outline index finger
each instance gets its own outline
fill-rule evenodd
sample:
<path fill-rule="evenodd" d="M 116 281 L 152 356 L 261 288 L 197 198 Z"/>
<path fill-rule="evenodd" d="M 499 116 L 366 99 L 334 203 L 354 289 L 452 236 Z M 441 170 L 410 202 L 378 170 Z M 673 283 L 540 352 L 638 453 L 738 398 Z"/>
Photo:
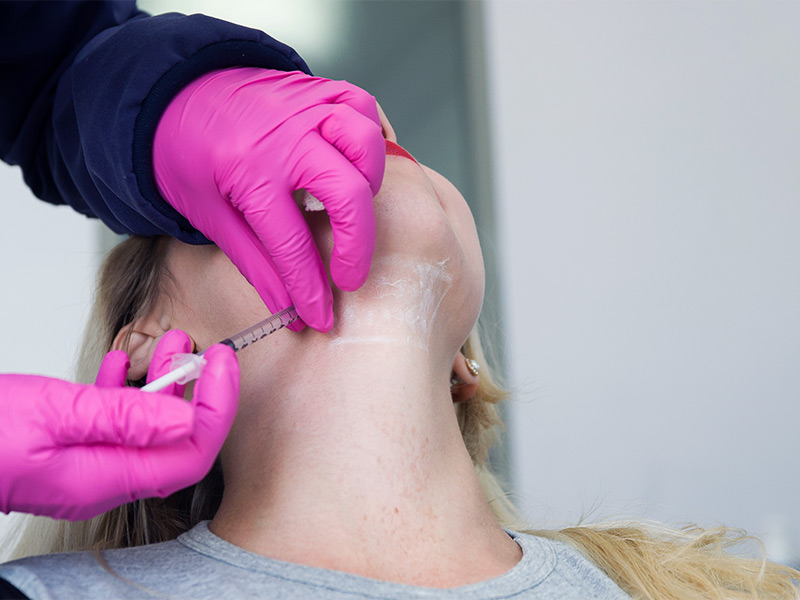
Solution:
<path fill-rule="evenodd" d="M 267 251 L 285 289 L 300 316 L 307 325 L 319 331 L 329 331 L 333 325 L 332 293 L 320 254 L 310 229 L 292 195 L 287 192 L 278 197 L 271 197 L 263 190 L 256 190 L 236 201 L 242 210 L 243 217 L 259 240 L 261 247 Z M 254 207 L 272 204 L 269 211 L 248 209 Z M 270 308 L 274 313 L 287 305 Z"/>
<path fill-rule="evenodd" d="M 298 183 L 299 187 L 305 188 L 324 205 L 330 220 L 334 243 L 330 261 L 330 270 L 332 279 L 340 289 L 347 291 L 358 289 L 367 280 L 375 244 L 375 222 L 372 189 L 358 169 L 334 147 L 323 140 L 309 136 L 305 143 L 314 145 L 314 153 L 308 152 L 303 155 L 304 159 L 310 162 L 313 156 L 313 164 L 305 165 L 304 176 Z M 385 146 L 382 140 L 380 156 L 385 164 Z M 325 164 L 326 169 L 315 169 L 314 165 Z"/>

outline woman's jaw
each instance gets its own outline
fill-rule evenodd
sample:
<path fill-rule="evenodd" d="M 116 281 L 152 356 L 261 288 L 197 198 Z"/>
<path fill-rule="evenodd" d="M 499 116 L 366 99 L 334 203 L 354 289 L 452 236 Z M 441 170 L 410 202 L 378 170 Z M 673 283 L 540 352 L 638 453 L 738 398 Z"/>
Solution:
<path fill-rule="evenodd" d="M 344 292 L 334 289 L 334 307 L 335 321 L 331 343 L 338 346 L 359 343 L 382 343 L 409 344 L 421 350 L 437 352 L 441 343 L 444 354 L 456 352 L 475 324 L 482 303 L 484 288 L 484 267 L 476 230 L 469 208 L 460 193 L 444 178 L 398 151 L 388 153 L 383 186 L 374 200 L 376 227 L 376 245 L 369 278 L 362 288 L 354 292 Z M 308 221 L 326 265 L 332 250 L 333 236 L 325 213 L 308 214 Z M 387 142 L 387 149 L 398 145 Z"/>
<path fill-rule="evenodd" d="M 359 293 L 348 298 L 348 294 L 341 295 L 334 328 L 331 333 L 331 345 L 335 347 L 356 344 L 388 344 L 398 346 L 411 346 L 420 351 L 430 351 L 440 310 L 453 284 L 453 276 L 449 273 L 448 258 L 430 262 L 398 253 L 374 259 L 370 278 Z"/>

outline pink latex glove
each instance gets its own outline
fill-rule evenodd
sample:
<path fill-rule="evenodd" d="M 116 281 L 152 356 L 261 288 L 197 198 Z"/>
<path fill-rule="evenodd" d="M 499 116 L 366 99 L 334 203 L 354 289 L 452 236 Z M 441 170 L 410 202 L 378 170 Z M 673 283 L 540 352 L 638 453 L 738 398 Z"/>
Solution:
<path fill-rule="evenodd" d="M 232 350 L 224 346 L 212 346 L 204 356 L 208 362 L 195 386 L 191 403 L 170 394 L 183 392 L 177 385 L 158 393 L 149 393 L 123 386 L 129 363 L 124 352 L 114 351 L 105 356 L 95 385 L 83 385 L 39 376 L 0 375 L 0 512 L 18 511 L 72 520 L 87 519 L 131 500 L 156 496 L 163 497 L 199 481 L 210 469 L 233 422 L 238 402 L 238 363 Z M 175 352 L 188 352 L 191 344 L 184 332 L 174 331 L 166 334 L 155 351 L 148 378 L 152 379 L 169 370 L 169 358 Z"/>
<path fill-rule="evenodd" d="M 382 182 L 385 160 L 385 148 L 376 100 L 366 92 L 346 82 L 326 80 L 300 73 L 254 68 L 234 68 L 210 73 L 192 82 L 173 99 L 161 119 L 156 132 L 153 151 L 155 177 L 163 197 L 209 239 L 217 243 L 254 287 L 273 313 L 293 303 L 305 324 L 324 332 L 333 327 L 332 292 L 319 253 L 292 192 L 303 188 L 323 203 L 329 215 L 335 243 L 330 265 L 332 281 L 342 290 L 355 290 L 366 281 L 374 248 L 375 228 L 372 201 Z"/>

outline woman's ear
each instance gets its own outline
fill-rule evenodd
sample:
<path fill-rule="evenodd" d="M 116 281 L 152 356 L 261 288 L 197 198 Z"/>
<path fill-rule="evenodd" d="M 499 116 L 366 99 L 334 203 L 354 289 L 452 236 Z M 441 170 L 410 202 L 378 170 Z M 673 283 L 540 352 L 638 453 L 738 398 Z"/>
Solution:
<path fill-rule="evenodd" d="M 454 403 L 467 401 L 477 392 L 479 381 L 479 376 L 478 371 L 479 367 L 473 360 L 469 366 L 468 359 L 459 351 L 454 360 L 451 378 L 451 394 Z"/>
<path fill-rule="evenodd" d="M 125 350 L 130 357 L 130 368 L 128 374 L 128 379 L 134 381 L 144 378 L 147 373 L 158 340 L 164 332 L 155 319 L 145 318 L 126 325 L 119 330 L 112 343 L 112 350 Z"/>

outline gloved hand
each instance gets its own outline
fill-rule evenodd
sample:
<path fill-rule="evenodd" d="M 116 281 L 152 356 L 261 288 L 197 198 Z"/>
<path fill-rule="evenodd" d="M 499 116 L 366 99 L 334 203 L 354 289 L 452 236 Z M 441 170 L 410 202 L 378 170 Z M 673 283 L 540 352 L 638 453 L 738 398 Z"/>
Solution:
<path fill-rule="evenodd" d="M 153 152 L 155 177 L 163 197 L 207 237 L 216 243 L 240 270 L 274 313 L 293 303 L 304 322 L 317 330 L 327 331 L 333 326 L 332 297 L 328 279 L 312 236 L 292 194 L 303 188 L 323 203 L 329 215 L 335 244 L 329 268 L 334 282 L 342 290 L 355 290 L 366 281 L 374 247 L 375 228 L 372 200 L 381 186 L 385 162 L 385 147 L 375 98 L 351 84 L 312 77 L 299 72 L 286 72 L 254 68 L 234 68 L 210 73 L 192 82 L 173 99 L 161 119 L 156 132 Z"/>
<path fill-rule="evenodd" d="M 114 351 L 105 356 L 95 385 L 83 385 L 39 376 L 0 375 L 0 512 L 18 511 L 72 520 L 86 519 L 135 499 L 168 495 L 200 480 L 210 469 L 233 422 L 238 402 L 238 363 L 232 350 L 224 346 L 211 346 L 204 356 L 208 362 L 196 383 L 191 403 L 183 400 L 181 385 L 158 393 L 150 393 L 123 387 L 129 363 L 124 351 Z M 190 351 L 190 341 L 182 331 L 166 333 L 155 351 L 148 376 L 149 381 L 168 371 L 172 353 Z"/>

